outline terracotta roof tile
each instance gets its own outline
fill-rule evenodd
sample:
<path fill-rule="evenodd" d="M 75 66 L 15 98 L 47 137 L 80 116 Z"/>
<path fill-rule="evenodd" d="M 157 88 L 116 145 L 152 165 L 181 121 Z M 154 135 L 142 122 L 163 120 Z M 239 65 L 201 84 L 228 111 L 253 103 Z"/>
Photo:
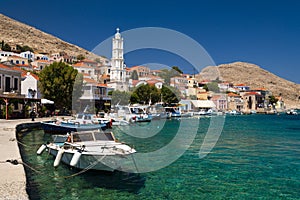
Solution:
<path fill-rule="evenodd" d="M 95 79 L 87 78 L 82 79 L 87 83 L 96 84 L 98 84 L 97 81 L 93 80 Z"/>
<path fill-rule="evenodd" d="M 73 64 L 73 67 L 84 68 L 94 68 L 92 67 L 87 65 L 82 62 L 78 62 L 80 63 Z"/>
<path fill-rule="evenodd" d="M 233 93 L 228 93 L 228 96 L 231 97 L 240 97 L 240 95 Z"/>
<path fill-rule="evenodd" d="M 236 84 L 233 86 L 246 86 L 246 84 Z"/>
<path fill-rule="evenodd" d="M 80 62 L 84 62 L 97 64 L 97 62 L 87 59 L 84 59 Z"/>
<path fill-rule="evenodd" d="M 35 60 L 35 62 L 48 63 L 50 63 L 50 61 L 46 60 Z"/>
<path fill-rule="evenodd" d="M 5 69 L 9 69 L 11 68 L 5 65 L 1 64 L 0 63 L 0 68 Z"/>
<path fill-rule="evenodd" d="M 245 96 L 252 95 L 261 96 L 259 93 L 255 92 L 248 92 L 244 94 Z"/>

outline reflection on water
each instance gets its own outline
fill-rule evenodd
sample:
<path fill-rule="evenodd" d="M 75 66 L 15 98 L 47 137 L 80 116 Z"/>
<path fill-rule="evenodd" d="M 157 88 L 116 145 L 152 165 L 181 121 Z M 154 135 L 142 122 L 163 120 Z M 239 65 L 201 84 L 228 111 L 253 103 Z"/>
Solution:
<path fill-rule="evenodd" d="M 25 168 L 28 176 L 29 184 L 28 188 L 31 199 L 169 199 L 300 199 L 299 189 L 300 185 L 300 136 L 299 132 L 300 126 L 300 116 L 277 116 L 256 115 L 252 116 L 234 116 L 226 117 L 225 127 L 217 144 L 211 153 L 203 159 L 199 159 L 199 151 L 209 124 L 209 118 L 201 119 L 197 135 L 192 144 L 182 157 L 167 167 L 156 171 L 138 175 L 118 172 L 114 173 L 91 171 L 75 176 L 78 171 L 62 164 L 57 169 L 53 168 L 53 157 L 45 152 L 40 156 L 36 156 L 36 151 L 42 143 L 50 140 L 49 135 L 44 135 L 42 131 L 32 131 L 19 139 L 29 147 L 22 148 L 23 160 L 39 172 Z M 180 124 L 180 120 L 166 120 L 163 125 L 158 122 L 130 127 L 115 128 L 114 132 L 119 139 L 133 146 L 139 152 L 149 152 L 160 148 L 169 143 L 175 135 Z M 145 137 L 147 132 L 158 129 L 157 133 L 147 138 L 137 138 L 125 133 L 133 130 L 137 134 L 139 130 Z M 184 126 L 193 126 L 198 119 L 190 119 Z"/>

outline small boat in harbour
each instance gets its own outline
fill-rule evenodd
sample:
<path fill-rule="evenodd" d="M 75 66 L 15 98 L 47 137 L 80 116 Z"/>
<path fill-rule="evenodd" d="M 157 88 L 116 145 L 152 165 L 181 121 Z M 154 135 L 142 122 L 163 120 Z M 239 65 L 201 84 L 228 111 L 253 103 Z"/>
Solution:
<path fill-rule="evenodd" d="M 110 125 L 102 123 L 94 124 L 81 124 L 77 122 L 59 121 L 55 121 L 47 122 L 49 121 L 45 122 L 41 122 L 41 126 L 45 133 L 54 134 L 64 134 L 69 133 L 73 131 L 77 131 L 96 130 L 100 129 L 104 130 L 110 127 Z"/>
<path fill-rule="evenodd" d="M 165 107 L 165 111 L 169 114 L 168 115 L 169 118 L 174 117 L 181 117 L 181 112 L 180 107 L 176 106 L 167 106 L 169 107 Z"/>
<path fill-rule="evenodd" d="M 117 107 L 118 113 L 117 115 L 119 119 L 120 118 L 123 117 L 123 119 L 131 123 L 138 122 L 151 122 L 152 120 L 152 115 L 149 111 L 149 106 L 144 105 L 140 105 L 134 104 L 136 105 L 124 106 L 119 106 Z"/>
<path fill-rule="evenodd" d="M 122 162 L 123 161 L 136 152 L 136 150 L 125 144 L 117 141 L 114 136 L 112 132 L 94 131 L 83 131 L 79 132 L 72 132 L 67 135 L 63 135 L 53 136 L 54 141 L 48 144 L 44 144 L 38 149 L 37 154 L 41 154 L 46 148 L 49 153 L 55 157 L 54 163 L 54 167 L 58 167 L 61 161 L 62 162 L 72 167 L 80 169 L 89 169 L 105 171 L 112 171 L 120 169 Z"/>
<path fill-rule="evenodd" d="M 41 126 L 45 133 L 56 134 L 64 134 L 69 133 L 73 131 L 77 131 L 94 130 L 100 129 L 104 130 L 108 128 L 111 128 L 113 122 L 107 119 L 99 118 L 92 114 L 83 113 L 81 114 L 77 114 L 75 118 L 66 121 L 64 120 L 57 120 L 41 122 Z"/>
<path fill-rule="evenodd" d="M 287 110 L 286 113 L 288 115 L 298 115 L 298 112 L 294 109 L 289 109 L 291 110 Z"/>

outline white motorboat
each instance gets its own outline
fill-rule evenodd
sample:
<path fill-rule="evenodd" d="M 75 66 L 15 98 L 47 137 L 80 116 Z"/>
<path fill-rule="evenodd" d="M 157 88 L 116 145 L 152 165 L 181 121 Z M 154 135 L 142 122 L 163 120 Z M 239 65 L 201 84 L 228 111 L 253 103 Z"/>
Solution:
<path fill-rule="evenodd" d="M 117 109 L 117 116 L 118 118 L 122 118 L 127 121 L 131 123 L 136 122 L 151 122 L 152 118 L 152 114 L 149 111 L 149 106 L 141 105 L 131 105 L 129 106 L 118 106 Z"/>
<path fill-rule="evenodd" d="M 298 115 L 298 112 L 296 110 L 292 109 L 288 110 L 286 112 L 287 115 Z"/>
<path fill-rule="evenodd" d="M 176 106 L 167 106 L 169 107 L 165 107 L 165 110 L 168 114 L 169 118 L 172 117 L 181 117 L 181 112 L 180 107 Z"/>
<path fill-rule="evenodd" d="M 129 122 L 125 120 L 117 118 L 111 118 L 110 120 L 112 121 L 112 125 L 115 126 L 122 126 L 129 125 Z"/>
<path fill-rule="evenodd" d="M 54 163 L 54 167 L 57 167 L 61 161 L 66 164 L 72 167 L 80 169 L 90 169 L 108 171 L 121 170 L 121 166 L 124 161 L 129 157 L 137 151 L 124 143 L 118 142 L 115 138 L 112 132 L 94 131 L 83 131 L 81 132 L 71 132 L 71 134 L 62 136 L 55 136 L 53 142 L 48 144 L 44 144 L 38 149 L 37 154 L 41 154 L 45 149 L 48 149 L 49 153 L 55 157 Z"/>

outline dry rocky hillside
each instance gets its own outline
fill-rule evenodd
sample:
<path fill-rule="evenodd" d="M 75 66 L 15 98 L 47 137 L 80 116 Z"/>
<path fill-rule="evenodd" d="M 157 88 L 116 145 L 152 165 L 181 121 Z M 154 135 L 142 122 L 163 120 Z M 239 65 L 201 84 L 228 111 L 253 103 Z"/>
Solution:
<path fill-rule="evenodd" d="M 55 53 L 64 52 L 68 54 L 68 55 L 72 55 L 76 56 L 81 54 L 86 57 L 93 60 L 100 57 L 82 48 L 72 44 L 66 42 L 60 39 L 49 34 L 43 32 L 31 26 L 22 23 L 12 19 L 0 13 L 0 41 L 4 40 L 6 44 L 7 42 L 10 46 L 19 45 L 24 46 L 26 45 L 32 48 L 37 53 Z"/>
<path fill-rule="evenodd" d="M 208 79 L 213 80 L 218 77 L 219 79 L 236 84 L 244 83 L 248 85 L 252 88 L 265 88 L 271 91 L 276 96 L 281 93 L 287 107 L 296 107 L 300 108 L 299 95 L 300 97 L 300 85 L 281 78 L 253 64 L 241 62 L 236 62 L 229 64 L 224 64 L 217 66 L 211 66 L 204 69 L 202 71 L 197 77 L 199 80 Z M 0 41 L 4 40 L 5 42 L 12 46 L 17 44 L 22 46 L 26 45 L 34 49 L 35 52 L 40 53 L 54 53 L 65 52 L 69 55 L 77 55 L 81 54 L 88 58 L 93 60 L 97 58 L 103 59 L 103 58 L 75 45 L 68 43 L 58 38 L 27 25 L 0 14 Z"/>
<path fill-rule="evenodd" d="M 300 92 L 300 84 L 297 84 L 279 77 L 265 70 L 254 64 L 247 63 L 243 62 L 235 62 L 228 64 L 224 64 L 217 66 L 211 66 L 204 68 L 197 78 L 201 80 L 206 79 L 214 80 L 217 78 L 224 81 L 230 82 L 234 84 L 239 84 L 244 83 L 251 87 L 252 89 L 257 88 L 265 88 L 271 91 L 274 96 L 278 96 L 281 93 L 287 107 L 288 108 L 300 108 L 300 98 L 299 100 Z"/>

